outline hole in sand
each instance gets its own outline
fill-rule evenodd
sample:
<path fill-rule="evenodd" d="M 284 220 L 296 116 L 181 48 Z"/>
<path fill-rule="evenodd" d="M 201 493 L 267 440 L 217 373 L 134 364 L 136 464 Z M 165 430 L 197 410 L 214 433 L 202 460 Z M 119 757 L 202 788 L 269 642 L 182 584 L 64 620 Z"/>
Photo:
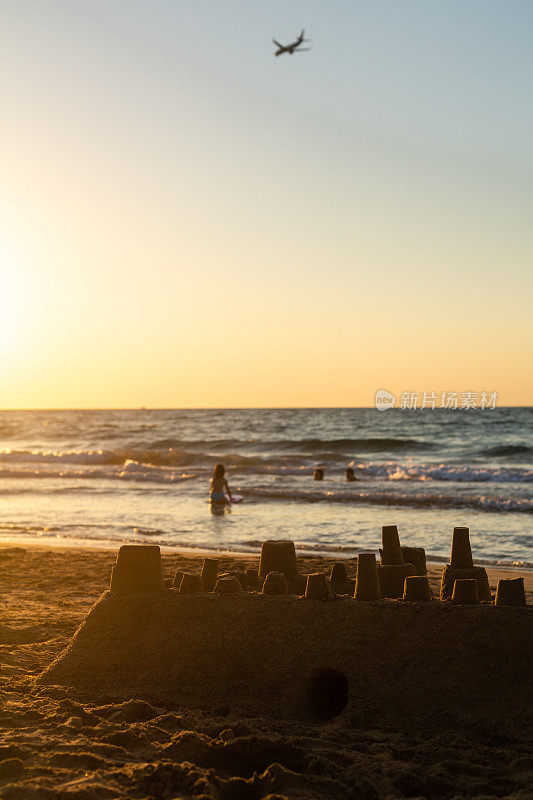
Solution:
<path fill-rule="evenodd" d="M 339 715 L 345 708 L 348 702 L 348 681 L 346 675 L 340 671 L 330 668 L 324 668 L 313 671 L 308 684 L 306 695 L 306 708 L 309 716 L 318 721 L 326 721 Z"/>

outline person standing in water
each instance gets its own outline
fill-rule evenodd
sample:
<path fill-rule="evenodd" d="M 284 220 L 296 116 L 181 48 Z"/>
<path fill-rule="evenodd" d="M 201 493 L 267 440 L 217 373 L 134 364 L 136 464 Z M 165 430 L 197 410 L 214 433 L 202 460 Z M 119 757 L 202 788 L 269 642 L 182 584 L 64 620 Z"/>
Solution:
<path fill-rule="evenodd" d="M 210 495 L 209 497 L 210 503 L 221 505 L 232 502 L 232 496 L 225 475 L 225 468 L 223 464 L 217 464 L 214 469 L 210 484 Z"/>

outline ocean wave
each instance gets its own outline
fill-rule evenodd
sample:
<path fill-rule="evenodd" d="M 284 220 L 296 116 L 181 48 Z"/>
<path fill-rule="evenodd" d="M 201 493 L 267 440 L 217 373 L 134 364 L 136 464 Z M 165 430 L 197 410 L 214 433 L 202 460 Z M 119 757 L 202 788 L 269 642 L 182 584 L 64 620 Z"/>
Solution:
<path fill-rule="evenodd" d="M 227 453 L 224 462 L 230 474 L 247 476 L 262 475 L 285 477 L 311 476 L 313 466 L 320 464 L 325 467 L 326 481 L 343 476 L 344 466 L 352 466 L 356 480 L 366 481 L 474 483 L 520 484 L 533 482 L 533 470 L 523 467 L 487 466 L 437 463 L 407 464 L 396 462 L 369 462 L 339 459 L 334 462 L 303 460 L 303 456 L 286 455 L 273 458 L 262 458 Z M 145 458 L 135 458 L 130 451 L 75 451 L 71 452 L 51 451 L 5 451 L 0 454 L 0 476 L 21 478 L 30 477 L 128 479 L 171 483 L 209 474 L 216 460 L 203 453 L 188 457 L 162 459 L 162 463 L 154 463 L 146 452 L 140 453 Z"/>
<path fill-rule="evenodd" d="M 19 479 L 32 478 L 43 479 L 116 480 L 122 480 L 143 481 L 159 483 L 178 483 L 196 478 L 197 473 L 183 472 L 175 469 L 155 466 L 126 460 L 123 465 L 111 467 L 88 467 L 80 468 L 68 463 L 61 468 L 48 464 L 31 464 L 19 465 L 14 469 L 0 464 L 0 478 Z"/>
<path fill-rule="evenodd" d="M 164 438 L 145 444 L 152 450 L 166 449 L 175 450 L 226 450 L 259 449 L 265 451 L 287 451 L 304 452 L 308 458 L 315 453 L 331 452 L 336 454 L 356 451 L 365 452 L 426 451 L 435 449 L 435 444 L 412 438 L 390 437 L 343 438 L 322 439 L 318 438 L 305 438 L 262 440 L 251 437 L 247 439 L 227 438 L 195 439 Z"/>
<path fill-rule="evenodd" d="M 5 449 L 0 452 L 0 464 L 52 464 L 89 466 L 108 465 L 121 465 L 127 462 L 133 462 L 158 467 L 201 466 L 212 469 L 215 463 L 222 459 L 227 466 L 249 468 L 260 466 L 266 467 L 280 465 L 302 466 L 315 463 L 313 459 L 308 460 L 305 455 L 288 455 L 284 454 L 268 457 L 257 455 L 246 455 L 236 452 L 226 452 L 223 456 L 202 451 L 192 452 L 185 450 L 177 450 L 170 448 L 164 451 L 158 451 L 150 449 L 125 448 L 116 450 L 95 449 L 91 450 L 17 450 Z M 336 460 L 340 457 L 336 454 L 332 454 L 332 458 Z M 339 458 L 340 462 L 344 463 L 346 459 Z"/>
<path fill-rule="evenodd" d="M 333 452 L 344 451 L 377 452 L 412 451 L 426 451 L 434 449 L 435 445 L 424 441 L 410 438 L 386 437 L 369 437 L 365 438 L 311 439 L 281 440 L 265 443 L 270 446 L 282 449 L 297 450 L 305 450 L 313 452 L 329 451 Z"/>
<path fill-rule="evenodd" d="M 419 508 L 476 509 L 481 511 L 494 512 L 533 513 L 533 502 L 528 500 L 479 496 L 467 496 L 432 493 L 407 493 L 403 494 L 378 491 L 346 491 L 282 490 L 246 487 L 246 498 L 266 499 L 282 501 L 299 501 L 309 503 L 319 502 L 365 504 Z"/>
<path fill-rule="evenodd" d="M 227 448 L 234 449 L 240 446 L 245 446 L 254 443 L 253 440 L 227 439 L 229 438 L 217 439 L 195 439 L 191 440 L 187 439 L 169 438 L 155 440 L 147 445 L 152 449 L 165 449 L 176 450 L 192 448 L 201 449 L 212 449 Z"/>
<path fill-rule="evenodd" d="M 530 455 L 533 453 L 533 448 L 526 445 L 518 444 L 516 445 L 502 445 L 490 447 L 479 451 L 480 456 L 481 455 L 492 457 L 506 457 Z"/>
<path fill-rule="evenodd" d="M 119 465 L 128 460 L 158 466 L 176 466 L 213 463 L 220 460 L 230 465 L 244 467 L 286 465 L 313 465 L 319 458 L 322 463 L 344 463 L 354 456 L 354 451 L 366 452 L 427 451 L 434 448 L 432 444 L 414 439 L 377 438 L 357 439 L 305 439 L 268 441 L 225 439 L 201 440 L 183 440 L 167 438 L 126 447 L 83 449 L 55 449 L 35 448 L 26 450 L 6 448 L 0 451 L 0 463 L 58 463 L 82 465 Z"/>
<path fill-rule="evenodd" d="M 533 482 L 533 470 L 524 468 L 474 466 L 470 465 L 436 463 L 408 465 L 391 462 L 384 464 L 378 463 L 362 464 L 355 462 L 350 462 L 356 476 L 364 476 L 377 477 L 394 481 L 411 480 L 468 483 L 493 482 L 498 483 L 526 483 Z"/>
<path fill-rule="evenodd" d="M 78 465 L 119 464 L 125 460 L 119 451 L 108 451 L 99 449 L 91 450 L 69 450 L 65 451 L 57 450 L 19 450 L 5 449 L 0 452 L 0 463 L 35 464 L 53 464 Z"/>

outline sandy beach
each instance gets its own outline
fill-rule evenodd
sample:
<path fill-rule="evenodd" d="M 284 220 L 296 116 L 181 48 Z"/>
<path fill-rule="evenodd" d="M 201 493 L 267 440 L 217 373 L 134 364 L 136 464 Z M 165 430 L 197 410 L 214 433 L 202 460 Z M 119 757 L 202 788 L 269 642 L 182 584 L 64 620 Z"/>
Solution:
<path fill-rule="evenodd" d="M 34 680 L 65 648 L 93 605 L 108 587 L 115 551 L 5 547 L 0 552 L 2 707 L 0 757 L 0 796 L 7 798 L 164 798 L 187 797 L 232 798 L 307 798 L 500 797 L 527 798 L 531 779 L 531 761 L 526 729 L 511 733 L 498 725 L 474 727 L 468 734 L 440 728 L 422 736 L 397 726 L 359 727 L 343 715 L 324 723 L 235 713 L 229 705 L 198 709 L 170 704 L 155 704 L 134 696 L 118 701 L 64 686 L 35 686 Z M 171 577 L 176 569 L 200 571 L 202 556 L 163 553 L 164 576 Z M 331 562 L 316 556 L 298 558 L 300 572 L 330 571 Z M 220 571 L 257 565 L 257 558 L 221 557 Z M 442 566 L 431 564 L 428 572 L 433 589 L 437 593 Z M 516 577 L 514 571 L 489 569 L 491 590 L 499 577 Z M 533 576 L 525 573 L 528 604 L 533 600 Z M 348 562 L 348 572 L 353 574 L 353 562 Z"/>

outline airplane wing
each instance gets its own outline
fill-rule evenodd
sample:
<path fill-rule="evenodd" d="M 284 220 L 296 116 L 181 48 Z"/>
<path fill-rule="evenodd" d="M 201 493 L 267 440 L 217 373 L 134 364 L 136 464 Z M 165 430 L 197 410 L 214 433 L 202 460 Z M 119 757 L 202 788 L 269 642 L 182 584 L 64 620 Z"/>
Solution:
<path fill-rule="evenodd" d="M 272 41 L 277 47 L 281 48 L 285 47 L 273 38 Z"/>

